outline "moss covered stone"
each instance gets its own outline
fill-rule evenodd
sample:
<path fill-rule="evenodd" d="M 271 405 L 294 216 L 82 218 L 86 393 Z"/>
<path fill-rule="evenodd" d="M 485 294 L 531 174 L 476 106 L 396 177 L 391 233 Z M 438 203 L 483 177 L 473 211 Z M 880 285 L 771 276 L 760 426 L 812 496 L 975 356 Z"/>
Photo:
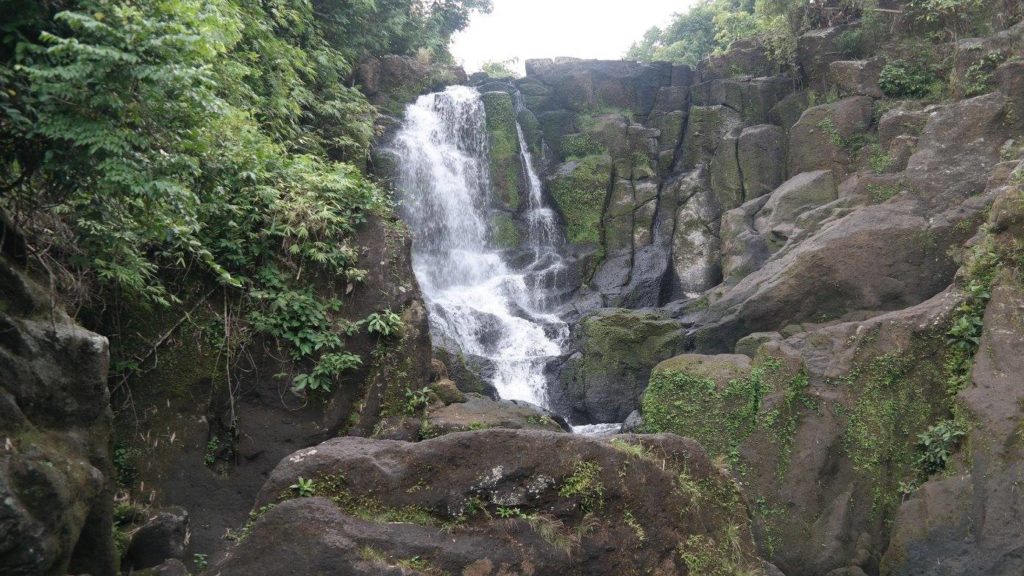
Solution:
<path fill-rule="evenodd" d="M 687 354 L 666 360 L 655 367 L 642 402 L 645 429 L 650 432 L 670 432 L 696 439 L 712 454 L 726 454 L 735 448 L 749 432 L 755 420 L 763 390 L 760 374 L 751 374 L 750 358 L 743 355 L 723 355 L 711 356 Z"/>
<path fill-rule="evenodd" d="M 590 316 L 581 323 L 582 357 L 574 361 L 564 377 L 574 412 L 586 419 L 599 422 L 620 422 L 637 407 L 651 371 L 658 363 L 679 353 L 683 344 L 682 331 L 678 322 L 655 313 L 612 308 Z"/>
<path fill-rule="evenodd" d="M 598 244 L 601 239 L 600 223 L 611 180 L 611 160 L 609 156 L 603 154 L 587 156 L 575 161 L 568 162 L 561 167 L 552 179 L 550 188 L 553 199 L 566 220 L 568 241 L 577 244 Z"/>
<path fill-rule="evenodd" d="M 501 208 L 513 211 L 518 209 L 520 200 L 519 187 L 522 177 L 522 167 L 513 101 L 510 95 L 504 92 L 486 92 L 482 96 L 486 117 L 486 128 L 489 140 L 490 175 L 494 198 Z"/>
<path fill-rule="evenodd" d="M 503 249 L 509 249 L 517 247 L 521 241 L 518 227 L 514 219 L 508 213 L 499 213 L 491 218 L 491 224 L 492 238 L 496 247 Z"/>

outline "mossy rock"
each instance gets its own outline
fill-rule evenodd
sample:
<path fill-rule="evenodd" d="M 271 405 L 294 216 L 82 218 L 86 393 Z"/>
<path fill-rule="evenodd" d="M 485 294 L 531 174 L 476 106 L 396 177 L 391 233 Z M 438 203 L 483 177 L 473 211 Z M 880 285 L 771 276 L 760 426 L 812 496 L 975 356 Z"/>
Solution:
<path fill-rule="evenodd" d="M 709 355 L 685 354 L 663 361 L 655 367 L 642 401 L 645 432 L 669 432 L 696 439 L 712 454 L 727 454 L 750 431 L 760 401 L 760 380 L 751 379 L 751 359 L 744 355 Z"/>
<path fill-rule="evenodd" d="M 494 198 L 501 208 L 511 211 L 517 210 L 520 204 L 520 184 L 523 180 L 522 167 L 514 106 L 511 96 L 504 92 L 486 92 L 482 96 L 486 117 L 486 128 L 489 140 L 489 154 L 491 182 Z"/>
<path fill-rule="evenodd" d="M 587 317 L 581 324 L 582 345 L 580 358 L 570 363 L 570 369 L 561 376 L 571 412 L 582 421 L 621 422 L 638 407 L 651 370 L 661 361 L 681 352 L 683 341 L 682 331 L 678 322 L 655 313 L 620 309 L 608 309 Z"/>
<path fill-rule="evenodd" d="M 492 239 L 496 247 L 500 249 L 512 249 L 519 245 L 521 241 L 519 229 L 514 219 L 508 213 L 499 213 L 491 218 L 491 227 Z"/>
<path fill-rule="evenodd" d="M 611 158 L 604 154 L 594 154 L 563 164 L 557 171 L 550 184 L 551 194 L 566 222 L 568 240 L 575 244 L 598 244 L 601 238 L 601 218 L 611 179 Z"/>

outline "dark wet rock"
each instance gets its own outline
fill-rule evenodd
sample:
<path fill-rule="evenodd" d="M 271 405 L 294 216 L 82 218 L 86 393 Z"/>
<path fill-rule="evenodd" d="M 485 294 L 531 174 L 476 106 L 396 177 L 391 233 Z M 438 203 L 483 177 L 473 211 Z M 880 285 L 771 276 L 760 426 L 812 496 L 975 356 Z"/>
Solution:
<path fill-rule="evenodd" d="M 4 438 L 0 450 L 0 572 L 14 576 L 62 576 L 69 573 L 113 574 L 117 568 L 112 533 L 112 510 L 114 471 L 109 452 L 111 429 L 107 375 L 109 359 L 107 339 L 75 324 L 62 310 L 54 307 L 53 296 L 33 281 L 15 262 L 0 256 L 0 437 Z M 14 234 L 13 230 L 3 229 L 0 233 Z"/>
<path fill-rule="evenodd" d="M 498 399 L 498 393 L 491 382 L 495 372 L 493 361 L 479 356 L 469 355 L 459 352 L 452 352 L 443 348 L 435 348 L 434 353 L 448 368 L 448 375 L 456 384 L 459 390 L 465 393 L 478 393 L 493 399 Z"/>
<path fill-rule="evenodd" d="M 786 76 L 775 76 L 754 78 L 740 76 L 729 78 L 710 80 L 693 86 L 693 105 L 698 106 L 713 106 L 722 105 L 738 113 L 743 121 L 749 124 L 762 124 L 770 121 L 770 110 L 773 108 L 794 90 L 794 81 Z"/>
<path fill-rule="evenodd" d="M 561 413 L 568 414 L 573 422 L 621 422 L 637 407 L 651 369 L 659 362 L 678 353 L 683 342 L 681 328 L 676 321 L 651 312 L 610 309 L 601 311 L 583 319 L 579 325 L 580 355 L 570 360 L 562 372 L 560 381 L 553 385 L 551 402 Z"/>
<path fill-rule="evenodd" d="M 778 341 L 782 339 L 782 335 L 777 332 L 757 332 L 748 335 L 740 339 L 735 346 L 735 353 L 745 355 L 751 358 L 756 356 L 758 350 L 765 343 Z"/>
<path fill-rule="evenodd" d="M 783 129 L 773 125 L 759 125 L 745 128 L 739 136 L 737 151 L 738 166 L 742 180 L 743 198 L 747 201 L 770 193 L 786 179 L 786 149 L 787 139 Z"/>
<path fill-rule="evenodd" d="M 910 136 L 917 137 L 923 130 L 928 121 L 929 112 L 920 110 L 910 110 L 903 108 L 895 108 L 884 113 L 879 120 L 878 129 L 879 142 L 884 147 L 889 147 L 895 138 L 902 136 Z"/>
<path fill-rule="evenodd" d="M 711 55 L 700 67 L 701 77 L 706 79 L 723 78 L 740 75 L 759 77 L 770 76 L 777 73 L 779 66 L 769 58 L 764 46 L 752 39 L 745 39 L 733 42 L 725 53 Z"/>
<path fill-rule="evenodd" d="M 835 200 L 838 195 L 832 171 L 823 170 L 798 174 L 785 182 L 769 196 L 768 200 L 757 214 L 755 220 L 755 228 L 769 238 L 769 245 L 779 246 L 796 233 L 798 218 L 806 212 Z"/>
<path fill-rule="evenodd" d="M 174 559 L 170 559 L 157 566 L 148 569 L 132 572 L 137 576 L 190 576 L 187 568 L 181 560 Z"/>
<path fill-rule="evenodd" d="M 789 174 L 819 170 L 832 170 L 838 178 L 844 178 L 850 171 L 851 159 L 851 141 L 867 132 L 871 125 L 873 114 L 873 101 L 870 97 L 856 96 L 832 103 L 819 105 L 805 111 L 798 122 L 790 129 L 789 142 Z"/>
<path fill-rule="evenodd" d="M 660 88 L 672 82 L 672 66 L 667 63 L 656 63 L 648 64 L 620 61 L 582 60 L 568 58 L 526 60 L 526 74 L 551 88 L 553 93 L 548 105 L 562 107 L 578 112 L 602 106 L 623 108 L 645 116 L 652 110 Z"/>
<path fill-rule="evenodd" d="M 495 428 L 545 430 L 559 432 L 567 432 L 572 431 L 564 419 L 538 406 L 526 402 L 514 400 L 494 400 L 475 394 L 467 394 L 464 402 L 455 403 L 439 408 L 429 410 L 420 431 L 421 438 L 430 438 L 450 433 Z"/>
<path fill-rule="evenodd" d="M 779 126 L 788 131 L 795 125 L 809 105 L 809 99 L 806 91 L 801 91 L 790 94 L 784 98 L 769 111 L 769 122 Z"/>
<path fill-rule="evenodd" d="M 802 73 L 805 85 L 821 93 L 826 92 L 829 80 L 829 69 L 832 62 L 848 59 L 848 55 L 841 46 L 841 37 L 846 28 L 842 25 L 823 29 L 812 30 L 799 37 L 797 43 L 797 62 Z"/>
<path fill-rule="evenodd" d="M 875 58 L 868 60 L 834 61 L 829 64 L 829 74 L 830 80 L 839 90 L 840 94 L 854 96 L 860 95 L 876 98 L 882 98 L 884 94 L 879 86 L 879 76 L 885 63 L 883 58 Z"/>
<path fill-rule="evenodd" d="M 763 569 L 751 550 L 746 508 L 727 477 L 722 475 L 694 442 L 673 436 L 616 436 L 609 440 L 545 432 L 490 430 L 450 435 L 416 444 L 342 437 L 296 453 L 282 461 L 263 488 L 255 508 L 277 503 L 252 526 L 251 535 L 210 572 L 223 576 L 271 574 L 423 574 L 435 572 L 470 575 L 563 574 L 617 575 L 636 570 L 668 575 L 687 574 L 686 558 L 760 575 Z M 314 479 L 315 497 L 278 501 L 295 495 L 289 487 L 300 477 Z M 679 489 L 680 474 L 692 483 L 690 491 Z"/>
<path fill-rule="evenodd" d="M 371 102 L 395 114 L 400 113 L 403 106 L 418 95 L 443 89 L 451 84 L 466 84 L 467 78 L 462 67 L 439 64 L 425 63 L 413 56 L 386 55 L 378 58 L 372 57 L 362 61 L 356 71 L 356 80 Z"/>
<path fill-rule="evenodd" d="M 1021 496 L 1017 485 L 1024 474 L 1024 452 L 1020 440 L 1020 423 L 1024 417 L 1024 389 L 1021 385 L 1024 363 L 1020 352 L 1024 344 L 1024 290 L 1021 286 L 1020 265 L 1011 259 L 1024 235 L 1024 205 L 1019 184 L 1004 187 L 990 214 L 990 247 L 1005 260 L 996 278 L 981 326 L 981 337 L 966 387 L 956 395 L 957 405 L 964 410 L 963 420 L 965 428 L 959 455 L 950 454 L 947 473 L 934 475 L 901 504 L 893 526 L 891 542 L 881 562 L 881 573 L 889 575 L 918 574 L 1016 574 L 1024 570 L 1024 562 L 1019 553 L 1024 543 L 1024 534 L 1016 528 L 1021 524 Z M 944 567 L 938 573 L 934 566 Z"/>
<path fill-rule="evenodd" d="M 634 410 L 627 416 L 620 429 L 620 433 L 637 433 L 642 431 L 644 420 L 639 410 Z"/>
<path fill-rule="evenodd" d="M 722 272 L 725 282 L 734 283 L 762 266 L 771 256 L 768 241 L 757 229 L 754 224 L 755 217 L 770 199 L 766 195 L 752 200 L 737 208 L 725 213 L 721 219 L 721 244 Z"/>
<path fill-rule="evenodd" d="M 179 507 L 169 507 L 152 513 L 132 535 L 131 540 L 122 562 L 130 569 L 138 570 L 157 566 L 171 559 L 183 559 L 188 530 L 188 512 Z"/>
<path fill-rule="evenodd" d="M 906 176 L 911 189 L 927 206 L 947 206 L 956 200 L 978 194 L 984 190 L 990 173 L 999 160 L 1000 148 L 1008 136 L 1006 121 L 1006 100 L 1002 94 L 997 92 L 948 105 L 934 110 L 919 137 L 917 150 L 907 163 Z"/>

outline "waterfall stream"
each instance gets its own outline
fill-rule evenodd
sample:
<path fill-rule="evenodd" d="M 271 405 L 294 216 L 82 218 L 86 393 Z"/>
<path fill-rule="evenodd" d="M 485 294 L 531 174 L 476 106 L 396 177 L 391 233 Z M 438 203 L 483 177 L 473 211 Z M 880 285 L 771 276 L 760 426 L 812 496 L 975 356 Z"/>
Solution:
<path fill-rule="evenodd" d="M 562 343 L 568 336 L 568 326 L 549 310 L 544 288 L 554 282 L 564 265 L 557 249 L 562 242 L 554 211 L 545 205 L 541 185 L 521 128 L 517 123 L 521 158 L 528 187 L 528 204 L 522 216 L 527 228 L 526 256 L 517 258 L 514 268 L 505 254 L 495 246 L 488 223 L 492 208 L 485 110 L 479 93 L 473 88 L 454 86 L 442 92 L 423 96 L 406 108 L 406 117 L 391 146 L 398 165 L 396 183 L 402 198 L 401 210 L 413 233 L 413 267 L 429 307 L 431 330 L 436 344 L 465 355 L 481 358 L 493 366 L 492 382 L 502 398 L 528 401 L 543 406 L 547 405 L 545 365 L 562 352 Z"/>

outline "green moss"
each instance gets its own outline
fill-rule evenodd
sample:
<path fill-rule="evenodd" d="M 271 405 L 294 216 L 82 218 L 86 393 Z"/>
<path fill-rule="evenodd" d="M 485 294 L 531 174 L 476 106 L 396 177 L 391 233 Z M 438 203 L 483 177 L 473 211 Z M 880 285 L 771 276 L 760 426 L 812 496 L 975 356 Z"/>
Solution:
<path fill-rule="evenodd" d="M 486 116 L 486 128 L 489 138 L 490 173 L 493 193 L 503 208 L 512 211 L 518 210 L 519 204 L 519 184 L 522 174 L 522 168 L 513 102 L 509 94 L 502 92 L 489 92 L 482 95 Z"/>
<path fill-rule="evenodd" d="M 872 202 L 878 204 L 885 202 L 900 193 L 900 186 L 896 185 L 870 184 L 866 188 Z"/>
<path fill-rule="evenodd" d="M 584 133 L 568 134 L 562 140 L 562 149 L 564 156 L 568 159 L 579 159 L 593 155 L 599 155 L 607 153 L 605 146 L 598 141 L 592 133 L 586 132 Z"/>
<path fill-rule="evenodd" d="M 365 520 L 380 523 L 404 523 L 428 526 L 434 526 L 442 524 L 443 520 L 436 517 L 427 510 L 414 506 L 394 507 L 386 505 L 378 498 L 370 494 L 354 494 L 348 489 L 345 478 L 341 475 L 324 475 L 315 480 L 314 489 L 317 495 L 330 498 L 332 502 L 347 514 Z M 282 494 L 282 498 L 287 499 L 294 497 L 294 493 L 290 491 Z"/>
<path fill-rule="evenodd" d="M 575 244 L 598 244 L 601 240 L 601 218 L 611 182 L 611 158 L 606 155 L 591 155 L 580 159 L 574 169 L 570 173 L 557 175 L 551 183 L 552 197 L 566 220 L 568 240 Z"/>
<path fill-rule="evenodd" d="M 518 227 L 512 217 L 505 213 L 500 213 L 493 217 L 491 222 L 492 230 L 492 236 L 495 246 L 501 249 L 509 249 L 517 247 L 521 241 Z"/>
<path fill-rule="evenodd" d="M 737 524 L 730 524 L 713 535 L 699 534 L 690 535 L 677 548 L 680 557 L 687 566 L 688 574 L 707 576 L 753 576 L 760 573 L 755 567 L 755 563 L 741 540 L 742 529 Z"/>
<path fill-rule="evenodd" d="M 601 467 L 595 462 L 579 461 L 574 466 L 573 473 L 564 479 L 560 488 L 559 495 L 565 498 L 572 498 L 577 499 L 579 507 L 586 512 L 598 511 L 604 507 L 604 486 L 601 480 Z"/>
<path fill-rule="evenodd" d="M 584 356 L 581 366 L 584 376 L 622 370 L 626 368 L 648 370 L 662 359 L 672 355 L 679 345 L 682 337 L 677 322 L 657 314 L 626 310 L 619 310 L 612 313 L 589 316 L 581 323 L 584 345 Z"/>
<path fill-rule="evenodd" d="M 681 356 L 659 364 L 653 373 L 642 400 L 645 432 L 669 432 L 696 439 L 711 454 L 733 456 L 737 454 L 739 445 L 753 430 L 761 400 L 765 393 L 763 377 L 764 369 L 759 367 L 747 373 L 730 362 L 708 357 Z"/>

